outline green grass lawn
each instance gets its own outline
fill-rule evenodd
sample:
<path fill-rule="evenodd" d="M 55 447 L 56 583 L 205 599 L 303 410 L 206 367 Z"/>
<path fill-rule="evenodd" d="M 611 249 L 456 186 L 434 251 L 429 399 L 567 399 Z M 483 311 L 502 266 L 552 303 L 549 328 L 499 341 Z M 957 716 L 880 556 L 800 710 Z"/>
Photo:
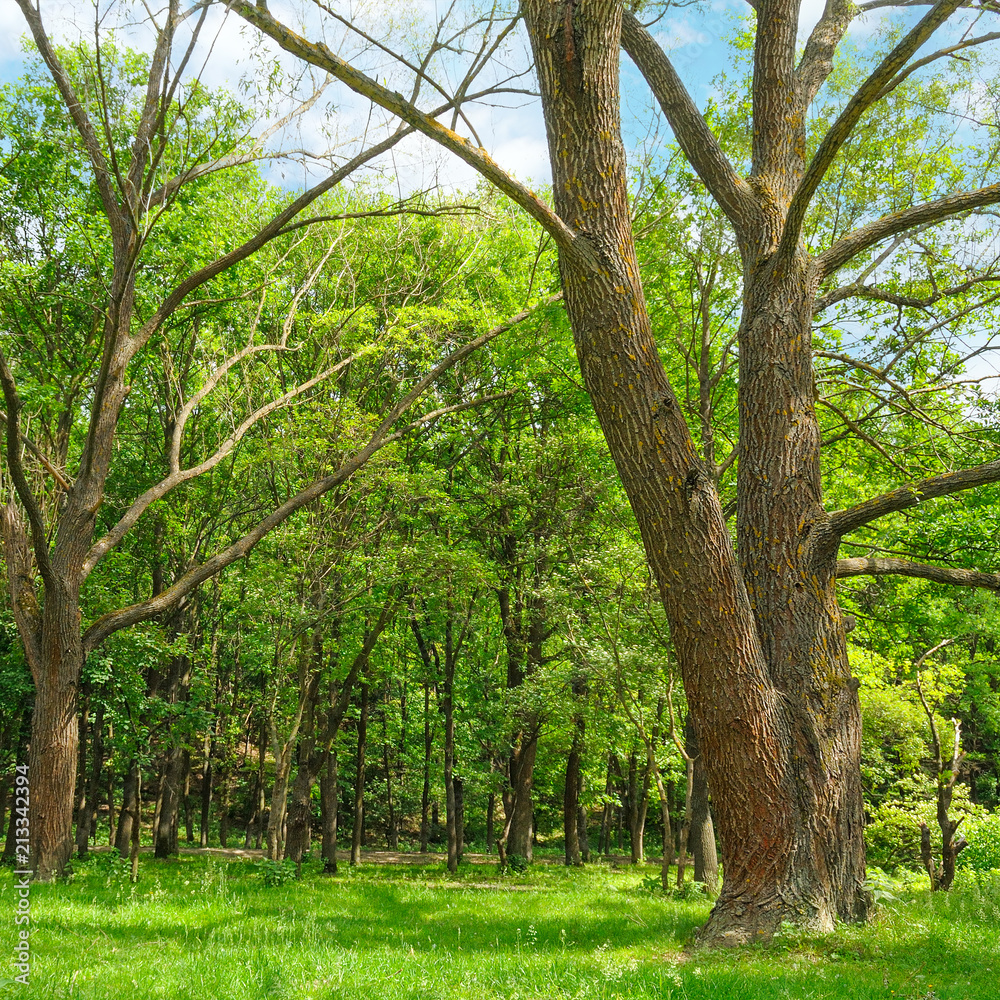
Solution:
<path fill-rule="evenodd" d="M 708 915 L 708 902 L 665 899 L 642 885 L 651 872 L 594 865 L 582 870 L 537 865 L 526 874 L 500 877 L 494 866 L 470 865 L 451 878 L 438 866 L 361 866 L 329 879 L 305 865 L 302 881 L 265 886 L 261 868 L 250 862 L 187 857 L 163 863 L 144 856 L 137 885 L 106 855 L 78 868 L 70 883 L 32 886 L 32 971 L 28 988 L 15 983 L 0 989 L 0 997 L 213 1000 L 448 998 L 653 998 L 937 998 L 1000 998 L 1000 878 L 988 879 L 944 895 L 911 890 L 881 909 L 873 924 L 817 938 L 781 934 L 774 944 L 730 952 L 684 951 L 691 932 Z M 12 918 L 0 919 L 0 976 L 9 974 L 14 935 Z M 11 873 L 0 870 L 0 912 L 12 914 L 14 900 Z"/>

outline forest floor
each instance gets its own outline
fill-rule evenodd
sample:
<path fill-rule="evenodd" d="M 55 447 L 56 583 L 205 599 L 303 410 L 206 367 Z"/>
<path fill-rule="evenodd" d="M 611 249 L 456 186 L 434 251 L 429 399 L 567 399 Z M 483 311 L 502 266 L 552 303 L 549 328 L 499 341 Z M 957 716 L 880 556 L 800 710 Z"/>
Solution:
<path fill-rule="evenodd" d="M 130 884 L 127 866 L 111 853 L 96 854 L 62 883 L 31 886 L 31 983 L 0 986 L 0 996 L 52 1000 L 406 1000 L 533 1000 L 625 998 L 768 1000 L 780 998 L 839 998 L 846 1000 L 992 1000 L 1000 994 L 1000 874 L 967 882 L 946 895 L 911 889 L 885 899 L 872 923 L 816 937 L 789 930 L 770 944 L 725 953 L 690 950 L 691 933 L 708 915 L 708 900 L 663 897 L 655 872 L 597 863 L 581 870 L 538 864 L 522 875 L 499 874 L 496 864 L 465 864 L 454 877 L 437 864 L 343 866 L 336 877 L 320 875 L 318 862 L 306 863 L 301 880 L 283 881 L 292 871 L 259 860 L 211 858 L 198 851 L 164 862 L 142 855 L 138 884 Z M 12 975 L 14 880 L 8 871 L 0 874 L 0 953 L 0 977 Z"/>

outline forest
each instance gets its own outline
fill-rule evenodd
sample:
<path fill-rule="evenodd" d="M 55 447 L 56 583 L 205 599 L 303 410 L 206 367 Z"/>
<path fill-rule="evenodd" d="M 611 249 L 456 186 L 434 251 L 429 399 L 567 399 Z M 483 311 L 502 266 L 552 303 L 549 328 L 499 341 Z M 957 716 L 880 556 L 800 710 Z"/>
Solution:
<path fill-rule="evenodd" d="M 22 55 L 0 84 L 0 555 L 0 907 L 0 997 L 255 997 L 993 997 L 1000 896 L 1000 415 L 994 358 L 1000 309 L 998 13 L 993 0 L 831 0 L 815 12 L 794 0 L 759 0 L 745 7 L 605 0 L 384 4 L 97 0 L 81 7 L 17 0 Z M 547 177 L 531 177 L 496 153 L 497 135 L 531 118 Z M 698 23 L 710 75 L 689 90 L 672 58 Z"/>

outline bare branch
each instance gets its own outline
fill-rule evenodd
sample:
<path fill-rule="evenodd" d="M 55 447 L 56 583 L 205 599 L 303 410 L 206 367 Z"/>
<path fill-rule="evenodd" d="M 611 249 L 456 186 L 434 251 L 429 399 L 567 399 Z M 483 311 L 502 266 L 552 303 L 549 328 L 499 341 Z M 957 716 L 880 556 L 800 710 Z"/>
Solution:
<path fill-rule="evenodd" d="M 351 89 L 393 114 L 413 128 L 437 142 L 471 166 L 527 212 L 548 231 L 561 250 L 591 271 L 598 266 L 596 254 L 586 238 L 572 229 L 540 198 L 496 164 L 483 147 L 474 147 L 469 141 L 437 121 L 433 116 L 421 111 L 397 92 L 391 91 L 352 66 L 322 43 L 311 43 L 280 23 L 261 6 L 255 6 L 247 0 L 231 0 L 230 8 L 271 38 L 287 51 L 331 74 Z"/>
<path fill-rule="evenodd" d="M 56 55 L 42 22 L 40 12 L 32 5 L 31 0 L 16 0 L 27 22 L 39 52 L 50 71 L 76 128 L 82 139 L 88 157 L 94 170 L 94 177 L 105 213 L 110 220 L 115 218 L 119 210 L 109 167 L 92 124 L 61 62 Z"/>
<path fill-rule="evenodd" d="M 943 48 L 931 54 L 916 61 L 896 75 L 884 88 L 878 96 L 879 99 L 883 98 L 902 83 L 909 76 L 914 72 L 939 59 L 953 55 L 962 50 L 996 40 L 1000 38 L 1000 32 L 992 32 L 985 35 L 963 40 L 951 46 Z"/>
<path fill-rule="evenodd" d="M 358 154 L 326 178 L 304 192 L 247 241 L 197 271 L 181 282 L 170 292 L 131 340 L 128 346 L 129 357 L 134 356 L 190 293 L 230 267 L 248 257 L 285 232 L 288 225 L 297 215 L 323 194 L 337 185 L 363 165 L 394 146 L 405 136 L 413 132 L 413 128 L 401 128 L 384 140 Z"/>
<path fill-rule="evenodd" d="M 808 166 L 789 207 L 781 243 L 781 253 L 790 254 L 798 243 L 802 225 L 813 197 L 834 159 L 862 116 L 879 97 L 882 91 L 917 50 L 933 33 L 961 5 L 961 0 L 938 0 L 931 10 L 906 34 L 855 93 L 843 111 L 827 132 Z M 896 229 L 884 235 L 892 235 L 900 230 Z"/>
<path fill-rule="evenodd" d="M 644 77 L 665 115 L 685 155 L 714 198 L 734 225 L 747 223 L 757 206 L 749 185 L 735 170 L 691 98 L 663 49 L 633 15 L 627 11 L 623 13 L 622 32 L 622 45 Z"/>
<path fill-rule="evenodd" d="M 174 465 L 177 454 L 173 446 L 179 447 L 179 437 L 175 434 L 170 459 L 172 468 L 170 474 L 158 483 L 148 489 L 136 499 L 114 527 L 92 546 L 82 566 L 81 579 L 85 579 L 102 558 L 120 543 L 150 505 L 165 496 L 177 486 L 201 475 L 215 467 L 228 456 L 251 428 L 271 413 L 285 406 L 355 360 L 350 357 L 252 412 L 219 447 L 211 456 L 199 464 L 182 470 Z"/>
<path fill-rule="evenodd" d="M 926 500 L 940 497 L 995 482 L 1000 480 L 1000 460 L 963 470 L 925 479 L 915 484 L 901 487 L 852 507 L 836 511 L 830 515 L 829 528 L 838 537 L 891 513 L 908 509 Z"/>
<path fill-rule="evenodd" d="M 437 365 L 408 393 L 396 404 L 365 445 L 332 474 L 314 482 L 288 499 L 235 542 L 203 563 L 193 566 L 170 587 L 148 599 L 103 615 L 86 630 L 83 637 L 85 651 L 90 652 L 111 634 L 138 622 L 150 619 L 174 606 L 204 582 L 234 562 L 245 557 L 262 539 L 296 512 L 347 480 L 368 462 L 371 457 L 385 445 L 392 426 L 424 392 L 428 387 L 462 359 L 557 299 L 553 296 L 531 309 L 526 310 L 456 349 Z"/>
<path fill-rule="evenodd" d="M 22 433 L 20 433 L 20 440 L 36 457 L 64 490 L 70 490 L 70 484 L 32 440 Z M 8 421 L 6 413 L 0 410 L 0 423 L 7 425 Z"/>
<path fill-rule="evenodd" d="M 988 573 L 980 571 L 931 565 L 898 558 L 872 557 L 839 558 L 836 565 L 836 578 L 845 578 L 859 576 L 875 576 L 898 575 L 928 580 L 937 583 L 1000 591 L 1000 573 Z"/>
<path fill-rule="evenodd" d="M 883 240 L 922 225 L 936 223 L 971 210 L 1000 202 L 1000 182 L 968 192 L 959 192 L 882 217 L 843 236 L 817 258 L 816 262 L 819 274 L 824 277 L 836 271 L 857 254 Z"/>

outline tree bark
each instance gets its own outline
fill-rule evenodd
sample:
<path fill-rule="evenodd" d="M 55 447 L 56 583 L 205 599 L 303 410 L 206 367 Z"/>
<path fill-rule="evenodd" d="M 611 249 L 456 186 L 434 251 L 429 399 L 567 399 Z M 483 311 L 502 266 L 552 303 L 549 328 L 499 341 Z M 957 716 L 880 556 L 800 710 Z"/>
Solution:
<path fill-rule="evenodd" d="M 363 836 L 364 808 L 365 759 L 367 740 L 367 731 L 369 700 L 369 687 L 366 681 L 361 687 L 361 711 L 357 731 L 357 752 L 355 774 L 354 816 L 353 821 L 350 864 L 355 865 L 360 864 Z"/>
<path fill-rule="evenodd" d="M 521 4 L 533 48 L 547 130 L 556 214 L 571 225 L 600 264 L 593 268 L 573 241 L 560 244 L 560 272 L 581 370 L 621 479 L 630 500 L 664 604 L 688 699 L 702 738 L 726 858 L 724 887 L 702 938 L 721 945 L 768 937 L 783 919 L 829 931 L 839 919 L 858 919 L 866 914 L 859 766 L 860 732 L 856 688 L 847 666 L 843 629 L 833 590 L 836 546 L 823 527 L 809 333 L 815 280 L 801 254 L 776 255 L 776 228 L 758 225 L 756 240 L 741 234 L 746 276 L 740 347 L 740 467 L 737 528 L 743 571 L 737 565 L 714 484 L 694 445 L 652 339 L 633 243 L 619 115 L 618 62 L 622 9 L 527 0 Z M 749 189 L 737 184 L 739 204 L 749 203 Z"/>
<path fill-rule="evenodd" d="M 430 832 L 429 819 L 430 793 L 430 769 L 432 745 L 432 734 L 429 705 L 430 693 L 429 681 L 425 681 L 423 685 L 424 701 L 424 733 L 423 778 L 421 800 L 420 847 L 421 854 L 427 852 Z"/>
<path fill-rule="evenodd" d="M 709 789 L 706 770 L 699 749 L 693 721 L 689 712 L 685 730 L 687 751 L 694 761 L 691 809 L 691 827 L 688 839 L 693 859 L 695 881 L 705 885 L 708 892 L 714 895 L 718 889 L 718 859 L 709 799 Z"/>
<path fill-rule="evenodd" d="M 321 801 L 322 845 L 321 852 L 324 863 L 324 872 L 328 874 L 337 874 L 338 797 L 338 768 L 336 750 L 328 750 L 325 755 L 324 769 L 320 784 Z"/>
<path fill-rule="evenodd" d="M 563 809 L 565 851 L 565 865 L 570 866 L 579 866 L 581 862 L 579 834 L 580 751 L 581 735 L 578 726 L 574 726 L 574 738 L 568 755 L 564 786 Z"/>
<path fill-rule="evenodd" d="M 133 829 L 138 822 L 138 798 L 139 766 L 137 761 L 133 758 L 124 777 L 122 793 L 122 802 L 114 847 L 122 858 L 126 858 L 129 852 Z"/>
<path fill-rule="evenodd" d="M 211 809 L 215 776 L 213 762 L 217 749 L 216 735 L 218 724 L 217 716 L 213 721 L 212 729 L 210 734 L 206 734 L 204 760 L 202 776 L 199 833 L 199 847 L 204 848 L 208 847 Z"/>
<path fill-rule="evenodd" d="M 178 853 L 177 831 L 179 808 L 183 789 L 184 773 L 184 753 L 182 747 L 174 746 L 169 750 L 161 775 L 160 806 L 157 817 L 154 839 L 154 855 L 161 860 Z"/>
<path fill-rule="evenodd" d="M 104 707 L 103 703 L 98 706 L 96 717 L 92 728 L 90 773 L 86 793 L 84 806 L 79 817 L 76 844 L 77 852 L 80 857 L 85 857 L 88 851 L 88 842 L 91 837 L 96 835 L 96 821 L 101 790 L 101 778 L 104 766 Z M 110 802 L 109 804 L 109 822 L 110 820 Z"/>
<path fill-rule="evenodd" d="M 531 862 L 533 851 L 533 810 L 532 795 L 534 764 L 537 751 L 538 734 L 534 730 L 522 734 L 521 741 L 510 757 L 511 813 L 509 817 L 505 849 L 508 856 L 518 856 Z"/>

